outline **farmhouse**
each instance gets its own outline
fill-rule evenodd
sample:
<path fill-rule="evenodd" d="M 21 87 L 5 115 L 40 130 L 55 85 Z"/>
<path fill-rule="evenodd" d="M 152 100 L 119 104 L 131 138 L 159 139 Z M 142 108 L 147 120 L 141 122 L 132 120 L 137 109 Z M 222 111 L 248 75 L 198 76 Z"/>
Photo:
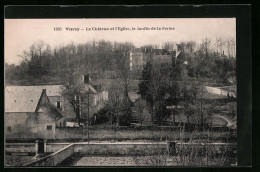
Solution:
<path fill-rule="evenodd" d="M 5 135 L 6 139 L 17 139 L 34 138 L 55 139 L 55 129 L 57 125 L 64 122 L 64 117 L 61 111 L 57 108 L 51 104 L 46 94 L 46 89 L 29 91 L 27 90 L 16 90 L 6 89 L 5 92 Z"/>
<path fill-rule="evenodd" d="M 75 121 L 76 115 L 72 106 L 68 99 L 62 95 L 62 93 L 65 88 L 63 85 L 39 85 L 35 86 L 6 86 L 5 89 L 6 94 L 9 93 L 14 93 L 17 95 L 23 94 L 23 96 L 27 97 L 31 97 L 35 94 L 36 95 L 40 93 L 44 90 L 50 104 L 57 109 L 64 115 L 63 120 L 62 122 L 57 123 L 56 127 L 65 127 L 67 121 L 71 121 L 69 122 Z M 85 86 L 86 93 L 89 89 L 89 100 L 90 104 L 89 109 L 90 117 L 104 106 L 104 102 L 108 100 L 108 93 L 106 90 L 102 89 L 98 86 L 90 84 L 86 81 L 86 75 L 80 75 L 77 81 L 80 85 L 82 82 Z M 87 118 L 85 113 L 81 113 L 81 118 Z M 83 103 L 87 104 L 87 102 L 86 98 Z M 17 112 L 21 112 L 18 109 Z M 5 103 L 8 104 L 7 100 Z M 25 103 L 27 102 L 23 102 L 21 103 Z M 38 100 L 33 100 L 36 101 Z"/>

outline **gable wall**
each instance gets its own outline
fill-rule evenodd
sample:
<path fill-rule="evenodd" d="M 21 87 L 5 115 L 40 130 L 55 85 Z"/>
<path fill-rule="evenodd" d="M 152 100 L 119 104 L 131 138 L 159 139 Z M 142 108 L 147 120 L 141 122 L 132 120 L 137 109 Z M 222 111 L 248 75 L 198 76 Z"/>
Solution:
<path fill-rule="evenodd" d="M 40 138 L 51 139 L 55 139 L 55 120 L 47 113 L 49 112 L 44 111 L 43 112 L 39 112 L 37 115 L 37 129 L 38 137 Z M 52 126 L 52 129 L 51 130 L 47 130 L 47 126 Z"/>
<path fill-rule="evenodd" d="M 37 132 L 36 117 L 36 113 L 32 112 L 32 113 L 27 112 L 19 113 L 15 112 L 11 112 L 9 113 L 5 113 L 5 136 L 7 139 L 26 138 L 33 138 L 37 137 Z M 9 127 L 11 127 L 11 131 L 7 131 L 8 126 Z"/>

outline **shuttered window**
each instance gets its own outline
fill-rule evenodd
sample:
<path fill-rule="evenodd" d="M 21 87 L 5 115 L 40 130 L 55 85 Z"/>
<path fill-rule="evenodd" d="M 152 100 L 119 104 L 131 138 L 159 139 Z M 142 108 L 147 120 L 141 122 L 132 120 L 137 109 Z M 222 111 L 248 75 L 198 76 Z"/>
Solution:
<path fill-rule="evenodd" d="M 61 109 L 62 107 L 62 103 L 59 101 L 56 102 L 56 107 Z"/>
<path fill-rule="evenodd" d="M 47 130 L 52 130 L 52 125 L 48 125 L 50 126 L 47 126 Z"/>

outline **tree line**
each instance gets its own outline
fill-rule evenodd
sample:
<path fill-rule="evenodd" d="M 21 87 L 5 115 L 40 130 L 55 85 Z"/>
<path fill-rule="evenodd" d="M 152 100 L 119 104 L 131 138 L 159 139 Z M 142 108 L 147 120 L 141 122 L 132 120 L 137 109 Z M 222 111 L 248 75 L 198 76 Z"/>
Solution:
<path fill-rule="evenodd" d="M 16 82 L 25 80 L 29 84 L 35 79 L 43 82 L 54 81 L 60 78 L 63 78 L 64 73 L 72 70 L 81 73 L 88 73 L 92 76 L 97 73 L 99 77 L 106 76 L 107 72 L 114 71 L 115 61 L 119 54 L 127 56 L 130 50 L 136 49 L 132 43 L 127 42 L 123 43 L 106 41 L 102 40 L 98 41 L 91 41 L 79 44 L 72 42 L 66 45 L 52 47 L 47 43 L 40 40 L 32 44 L 29 48 L 18 55 L 22 59 L 19 65 L 5 64 L 6 82 L 10 84 L 20 84 Z M 226 41 L 218 37 L 214 43 L 207 39 L 204 39 L 200 44 L 193 41 L 181 42 L 178 45 L 179 49 L 190 59 L 189 72 L 195 76 L 207 74 L 207 77 L 216 77 L 211 73 L 215 73 L 222 78 L 225 73 L 218 72 L 219 67 L 226 66 L 225 68 L 229 68 L 232 64 L 224 60 L 220 60 L 215 62 L 225 49 L 227 53 L 226 59 L 234 59 L 230 57 L 235 57 L 235 41 L 231 39 Z M 172 47 L 177 43 L 174 42 L 165 42 L 161 48 L 165 49 L 170 51 Z M 148 53 L 153 49 L 159 48 L 159 45 L 146 45 L 141 47 Z M 125 60 L 130 60 L 126 58 Z"/>
<path fill-rule="evenodd" d="M 135 48 L 133 44 L 128 42 L 124 43 L 113 42 L 101 40 L 102 41 L 91 41 L 84 43 L 80 44 L 76 44 L 72 42 L 66 45 L 52 48 L 49 44 L 42 41 L 38 41 L 34 43 L 30 46 L 28 50 L 24 50 L 21 54 L 17 55 L 23 59 L 19 65 L 13 65 L 5 64 L 6 78 L 6 82 L 12 84 L 14 81 L 19 80 L 27 79 L 29 85 L 33 80 L 42 79 L 44 83 L 49 79 L 43 80 L 47 77 L 54 76 L 56 80 L 62 79 L 65 73 L 69 71 L 76 71 L 79 73 L 88 73 L 91 75 L 95 73 L 103 73 L 106 71 L 112 71 L 114 67 L 114 61 L 117 54 L 125 52 L 129 52 L 129 50 Z"/>
<path fill-rule="evenodd" d="M 178 58 L 174 58 L 173 62 L 169 65 L 154 63 L 153 61 L 149 61 L 144 67 L 142 73 L 142 78 L 139 84 L 139 93 L 143 99 L 147 102 L 154 121 L 159 125 L 162 125 L 170 115 L 176 116 L 174 115 L 182 113 L 187 117 L 187 123 L 189 124 L 191 119 L 197 124 L 201 126 L 208 125 L 208 118 L 211 113 L 216 102 L 210 100 L 205 95 L 204 85 L 213 86 L 236 85 L 236 59 L 229 57 L 210 48 L 210 42 L 208 39 L 204 39 L 200 45 L 196 48 L 196 42 L 184 42 L 178 45 L 181 53 Z M 236 101 L 233 97 L 225 101 Z"/>

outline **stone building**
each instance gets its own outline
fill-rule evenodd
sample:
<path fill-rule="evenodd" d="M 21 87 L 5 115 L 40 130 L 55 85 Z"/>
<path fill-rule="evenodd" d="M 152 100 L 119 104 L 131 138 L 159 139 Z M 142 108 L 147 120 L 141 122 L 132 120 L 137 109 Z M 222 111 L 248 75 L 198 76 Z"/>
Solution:
<path fill-rule="evenodd" d="M 29 139 L 29 138 L 33 139 L 37 138 L 50 139 L 55 139 L 55 130 L 56 126 L 64 122 L 64 117 L 60 109 L 57 108 L 51 104 L 46 94 L 46 89 L 41 90 L 35 89 L 37 90 L 15 90 L 10 88 L 5 90 L 5 138 L 8 139 Z"/>
<path fill-rule="evenodd" d="M 62 95 L 62 93 L 65 88 L 63 85 L 37 85 L 35 86 L 6 86 L 5 88 L 5 92 L 15 92 L 18 94 L 22 93 L 30 95 L 28 94 L 35 92 L 41 92 L 43 89 L 46 90 L 46 94 L 50 103 L 61 112 L 64 116 L 64 122 L 57 124 L 56 127 L 65 127 L 67 121 L 71 122 L 75 121 L 76 115 L 72 106 L 68 99 Z M 104 105 L 105 101 L 109 100 L 108 99 L 108 92 L 104 89 L 102 89 L 94 85 L 90 84 L 86 82 L 86 75 L 85 78 L 83 74 L 78 77 L 77 83 L 80 84 L 84 84 L 86 88 L 84 88 L 86 92 L 83 94 L 87 94 L 88 89 L 89 91 L 89 100 L 90 104 L 89 109 L 89 116 L 92 117 L 94 113 L 98 112 Z M 86 115 L 87 108 L 87 104 L 88 100 L 85 98 L 84 102 L 82 102 L 82 109 L 81 116 L 83 119 L 87 119 L 87 113 Z"/>
<path fill-rule="evenodd" d="M 139 71 L 143 69 L 143 65 L 145 65 L 146 61 L 146 54 L 141 50 L 143 49 L 138 48 L 136 49 L 135 49 L 131 51 L 130 51 L 129 55 L 130 61 L 129 60 L 130 64 L 129 63 L 130 67 L 130 70 L 133 71 Z"/>
<path fill-rule="evenodd" d="M 171 50 L 162 49 L 150 48 L 151 49 L 143 48 L 138 48 L 134 49 L 129 52 L 129 62 L 130 70 L 133 71 L 141 72 L 145 64 L 149 61 L 153 63 L 154 64 L 158 64 L 171 65 L 174 63 L 179 62 L 187 64 L 188 63 L 183 52 L 181 50 L 180 45 L 179 47 L 177 43 Z"/>

